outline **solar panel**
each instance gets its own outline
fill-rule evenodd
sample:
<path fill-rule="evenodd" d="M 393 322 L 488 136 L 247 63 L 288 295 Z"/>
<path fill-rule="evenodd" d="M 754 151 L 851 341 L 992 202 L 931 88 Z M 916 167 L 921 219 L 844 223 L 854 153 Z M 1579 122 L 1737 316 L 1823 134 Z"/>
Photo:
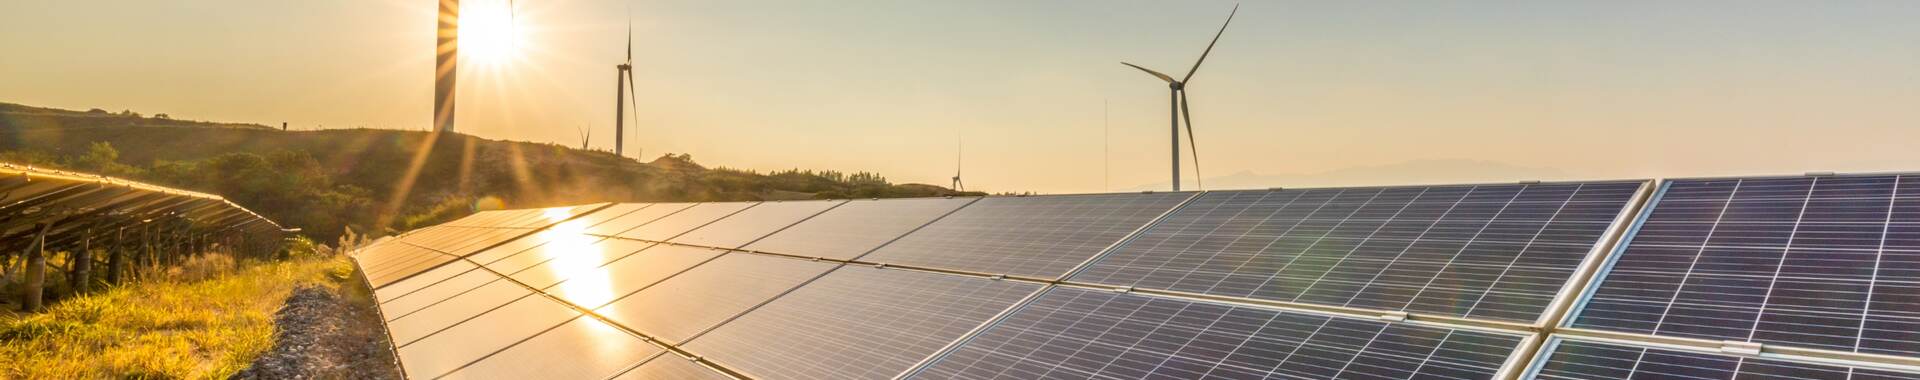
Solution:
<path fill-rule="evenodd" d="M 737 248 L 839 205 L 845 201 L 801 201 L 765 202 L 686 233 L 670 240 L 677 243 L 699 245 L 728 249 Z"/>
<path fill-rule="evenodd" d="M 844 260 L 851 260 L 978 199 L 974 198 L 915 198 L 907 199 L 854 200 L 746 246 L 745 249 L 810 257 L 819 257 Z"/>
<path fill-rule="evenodd" d="M 578 318 L 492 354 L 479 361 L 451 373 L 442 379 L 488 378 L 493 379 L 604 379 L 665 350 L 650 344 L 596 319 L 583 317 Z"/>
<path fill-rule="evenodd" d="M 570 245 L 551 243 L 517 256 L 532 256 L 523 261 L 518 259 L 505 259 L 487 266 L 503 273 L 509 273 L 509 277 L 535 288 L 546 288 L 571 277 L 596 273 L 598 267 L 647 248 L 650 243 L 618 239 L 608 239 L 589 244 Z M 502 264 L 511 261 L 515 264 L 531 260 L 539 256 L 546 256 L 546 260 L 525 267 L 516 271 L 512 270 L 513 265 Z"/>
<path fill-rule="evenodd" d="M 1432 378 L 1491 379 L 1521 342 L 1521 336 L 1361 319 L 1345 318 L 1057 286 L 916 373 L 914 379 L 1133 379 L 1137 378 L 1206 379 L 1373 378 L 1382 379 Z"/>
<path fill-rule="evenodd" d="M 1178 291 L 1213 295 L 1528 322 L 1536 320 L 1646 182 L 1620 182 L 1352 188 L 1207 192 L 1070 278 L 1075 282 Z"/>
<path fill-rule="evenodd" d="M 732 380 L 733 378 L 702 366 L 692 361 L 670 354 L 662 354 L 648 361 L 642 365 L 620 375 L 612 380 Z"/>
<path fill-rule="evenodd" d="M 407 376 L 414 378 L 436 378 L 481 359 L 490 354 L 540 333 L 580 315 L 577 311 L 541 296 L 530 296 L 479 315 L 431 336 L 398 347 L 397 351 Z"/>
<path fill-rule="evenodd" d="M 421 272 L 440 264 L 455 260 L 455 257 L 438 252 L 404 244 L 397 244 L 383 247 L 377 258 L 384 261 L 382 263 L 363 266 L 366 277 L 371 286 L 379 288 Z"/>
<path fill-rule="evenodd" d="M 723 250 L 684 246 L 656 245 L 597 268 L 579 270 L 562 281 L 547 288 L 542 291 L 573 304 L 590 309 L 599 307 L 616 299 L 652 285 L 722 254 Z"/>
<path fill-rule="evenodd" d="M 1920 177 L 1895 175 L 1679 180 L 1667 183 L 1636 230 L 1629 236 L 1571 326 L 1668 336 L 1758 342 L 1855 352 L 1903 355 L 1920 354 L 1920 243 Z"/>
<path fill-rule="evenodd" d="M 1195 193 L 1148 193 L 1144 194 L 1111 194 L 1022 197 L 992 197 L 979 200 L 864 257 L 863 261 L 1052 279 L 1060 276 L 1187 199 Z"/>
<path fill-rule="evenodd" d="M 491 272 L 483 270 L 469 270 L 447 279 L 422 286 L 420 290 L 396 296 L 380 298 L 382 312 L 389 321 L 405 316 L 453 297 L 464 294 L 471 290 L 493 282 L 501 277 Z"/>
<path fill-rule="evenodd" d="M 757 309 L 692 340 L 682 348 L 755 378 L 810 379 L 890 379 L 1039 289 L 1040 285 L 1013 281 L 847 265 Z"/>
<path fill-rule="evenodd" d="M 465 261 L 456 261 L 401 281 L 395 282 L 374 291 L 374 295 L 377 299 L 388 300 L 394 299 L 414 292 L 430 285 L 435 284 L 478 267 Z"/>
<path fill-rule="evenodd" d="M 648 207 L 652 205 L 648 203 L 621 203 L 607 206 L 606 208 L 567 221 L 567 223 L 574 223 L 583 227 L 596 225 L 604 223 L 613 219 L 621 217 Z"/>
<path fill-rule="evenodd" d="M 1892 380 L 1899 379 L 1920 380 L 1920 373 L 1908 373 L 1837 365 L 1804 363 L 1751 357 L 1729 356 L 1699 352 L 1639 347 L 1599 342 L 1556 340 L 1549 343 L 1546 354 L 1547 359 L 1530 371 L 1529 378 L 1581 380 L 1673 378 L 1678 379 L 1765 379 Z"/>
<path fill-rule="evenodd" d="M 589 227 L 583 233 L 606 236 L 618 233 L 652 222 L 661 218 L 693 207 L 697 203 L 654 203 L 649 206 Z"/>
<path fill-rule="evenodd" d="M 551 236 L 549 242 L 513 253 L 491 261 L 474 260 L 500 273 L 515 273 L 554 259 L 555 258 L 583 252 L 604 255 L 610 252 L 616 254 L 634 251 L 652 244 L 627 240 L 611 240 L 593 236 L 571 235 Z"/>
<path fill-rule="evenodd" d="M 834 263 L 791 259 L 765 255 L 735 253 L 725 255 L 595 310 L 610 319 L 660 340 L 672 343 L 680 342 L 767 301 L 835 267 Z"/>
<path fill-rule="evenodd" d="M 507 281 L 495 280 L 478 287 L 470 289 L 441 301 L 409 313 L 388 316 L 389 332 L 394 343 L 402 346 L 435 334 L 449 327 L 515 301 L 528 297 L 532 292 L 525 288 Z"/>
<path fill-rule="evenodd" d="M 702 203 L 643 225 L 616 234 L 616 236 L 651 241 L 664 241 L 758 204 L 754 202 L 722 202 L 720 203 Z"/>

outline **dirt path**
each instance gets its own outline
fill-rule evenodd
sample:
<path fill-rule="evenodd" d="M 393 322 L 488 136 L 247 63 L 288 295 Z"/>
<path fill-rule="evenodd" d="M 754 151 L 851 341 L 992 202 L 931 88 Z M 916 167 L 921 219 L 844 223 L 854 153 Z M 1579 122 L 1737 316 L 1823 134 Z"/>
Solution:
<path fill-rule="evenodd" d="M 275 316 L 274 346 L 245 369 L 234 375 L 231 379 L 310 379 L 315 378 L 400 379 L 384 329 L 371 305 L 351 301 L 324 287 L 306 286 L 295 290 Z"/>

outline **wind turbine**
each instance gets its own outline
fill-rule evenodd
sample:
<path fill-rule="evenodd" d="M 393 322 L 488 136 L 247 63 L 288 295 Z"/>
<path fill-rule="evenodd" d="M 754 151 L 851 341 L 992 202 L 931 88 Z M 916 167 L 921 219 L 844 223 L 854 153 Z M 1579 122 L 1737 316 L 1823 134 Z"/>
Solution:
<path fill-rule="evenodd" d="M 963 140 L 957 140 L 956 159 L 956 170 L 955 174 L 952 178 L 950 189 L 957 192 L 964 191 L 964 186 L 961 175 L 963 152 L 964 144 Z"/>
<path fill-rule="evenodd" d="M 581 150 L 590 150 L 591 128 L 590 123 L 577 130 L 578 134 L 582 135 L 582 141 Z"/>
<path fill-rule="evenodd" d="M 1183 117 L 1186 121 L 1190 147 L 1193 151 L 1196 179 L 1197 184 L 1204 190 L 1204 185 L 1199 175 L 1199 165 L 1197 151 L 1197 144 L 1193 140 L 1193 134 L 1190 109 L 1186 97 L 1186 87 L 1229 24 L 1232 18 L 1237 12 L 1238 4 L 1236 4 L 1223 25 L 1185 77 L 1177 80 L 1170 76 L 1159 72 L 1126 62 L 1120 62 L 1124 65 L 1143 71 L 1168 83 L 1170 89 L 1172 130 L 1172 166 L 1172 191 L 1180 191 L 1179 158 L 1180 128 Z"/>
<path fill-rule="evenodd" d="M 635 118 L 637 126 L 637 94 L 630 100 L 625 98 L 633 93 L 631 19 L 629 19 L 627 30 L 626 61 L 615 66 L 617 70 L 616 83 L 616 115 L 615 152 L 617 156 L 622 156 L 624 149 L 624 133 L 625 107 L 631 102 L 636 112 Z"/>

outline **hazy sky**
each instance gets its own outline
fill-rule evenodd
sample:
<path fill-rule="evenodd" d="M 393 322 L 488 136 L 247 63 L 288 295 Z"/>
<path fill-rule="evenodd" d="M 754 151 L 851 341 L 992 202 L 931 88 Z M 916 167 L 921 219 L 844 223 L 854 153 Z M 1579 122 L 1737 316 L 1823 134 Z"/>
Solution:
<path fill-rule="evenodd" d="M 1190 87 L 1205 174 L 1210 177 L 1249 172 L 1315 182 L 1313 175 L 1436 161 L 1481 167 L 1418 182 L 1509 180 L 1544 172 L 1571 179 L 1920 169 L 1920 2 L 1698 1 L 1485 1 L 1248 2 Z M 621 61 L 627 6 L 632 10 L 640 124 L 629 138 L 650 159 L 664 152 L 688 152 L 704 164 L 765 170 L 799 168 L 877 171 L 896 180 L 945 184 L 953 169 L 955 137 L 965 135 L 966 182 L 973 188 L 1000 191 L 1084 192 L 1133 188 L 1167 180 L 1167 89 L 1158 80 L 1118 64 L 1121 59 L 1178 75 L 1188 68 L 1234 3 L 1220 1 L 709 1 L 516 0 L 513 58 L 463 57 L 458 122 L 460 131 L 490 138 L 579 144 L 576 128 L 591 124 L 595 147 L 611 149 L 614 65 Z M 0 101 L 76 109 L 127 109 L 194 119 L 336 127 L 425 128 L 431 121 L 433 0 L 257 1 L 8 0 L 0 3 Z M 502 13 L 507 0 L 464 0 L 469 25 Z M 1392 173 L 1373 177 L 1327 181 L 1396 184 Z M 1110 105 L 1110 139 L 1103 145 L 1103 103 Z"/>

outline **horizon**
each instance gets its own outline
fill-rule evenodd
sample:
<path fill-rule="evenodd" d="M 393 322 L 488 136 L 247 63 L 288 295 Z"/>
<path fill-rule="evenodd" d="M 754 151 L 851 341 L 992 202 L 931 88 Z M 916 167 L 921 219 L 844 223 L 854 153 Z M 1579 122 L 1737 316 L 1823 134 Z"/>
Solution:
<path fill-rule="evenodd" d="M 1887 171 L 1920 167 L 1907 142 L 1920 139 L 1920 46 L 1920 4 L 1851 2 L 1809 7 L 1787 2 L 1727 5 L 1614 3 L 1332 4 L 1246 2 L 1191 86 L 1202 173 L 1213 189 L 1221 178 L 1254 178 L 1245 187 L 1439 183 Z M 704 164 L 762 171 L 803 169 L 876 172 L 901 183 L 945 184 L 954 167 L 955 135 L 964 136 L 968 187 L 998 192 L 1107 192 L 1166 186 L 1165 84 L 1117 63 L 1123 60 L 1168 73 L 1184 73 L 1234 3 L 874 3 L 849 8 L 779 2 L 634 2 L 638 126 L 628 134 L 644 160 L 667 152 L 691 154 Z M 0 70 L 11 74 L 0 100 L 41 107 L 167 113 L 176 118 L 276 125 L 424 129 L 431 123 L 431 4 L 420 2 L 257 4 L 233 1 L 189 4 L 28 2 L 0 5 L 0 25 L 45 33 L 0 33 L 0 42 L 14 48 Z M 458 132 L 491 139 L 578 145 L 577 127 L 593 125 L 596 148 L 610 147 L 613 84 L 603 80 L 622 53 L 624 1 L 516 2 L 507 50 L 481 54 L 463 44 Z M 464 14 L 499 25 L 507 1 L 467 0 Z M 1103 144 L 1103 104 L 1110 105 L 1110 144 Z M 1186 189 L 1195 189 L 1192 164 L 1183 158 Z M 1111 181 L 1103 172 L 1110 147 Z"/>

